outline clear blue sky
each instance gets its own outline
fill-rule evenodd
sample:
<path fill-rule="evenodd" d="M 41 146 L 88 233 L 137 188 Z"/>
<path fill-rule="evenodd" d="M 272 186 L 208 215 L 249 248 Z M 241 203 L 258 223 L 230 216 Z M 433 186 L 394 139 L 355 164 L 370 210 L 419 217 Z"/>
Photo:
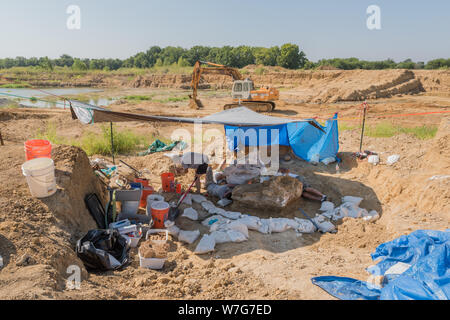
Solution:
<path fill-rule="evenodd" d="M 316 61 L 321 58 L 350 57 L 372 60 L 391 58 L 398 61 L 410 58 L 416 61 L 425 61 L 435 58 L 450 58 L 450 0 L 369 0 L 277 0 L 135 0 L 131 1 L 119 0 L 3 0 L 0 12 L 0 57 L 30 56 L 47 56 L 54 58 L 64 53 L 83 58 L 126 58 L 153 45 L 166 46 L 170 45 L 188 48 L 194 45 L 220 46 L 229 45 L 273 46 L 289 42 L 298 44 L 310 60 Z M 366 7 L 376 3 L 381 9 L 381 30 L 368 30 L 366 26 Z M 67 30 L 67 7 L 72 4 L 81 7 L 81 30 Z"/>

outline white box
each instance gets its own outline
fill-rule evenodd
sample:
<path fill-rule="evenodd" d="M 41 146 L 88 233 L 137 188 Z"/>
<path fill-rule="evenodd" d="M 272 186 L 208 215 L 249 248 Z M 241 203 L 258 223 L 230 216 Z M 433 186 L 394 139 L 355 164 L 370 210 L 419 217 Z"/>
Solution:
<path fill-rule="evenodd" d="M 150 234 L 165 233 L 166 235 L 166 236 L 165 240 L 152 240 L 153 243 L 162 244 L 167 242 L 168 240 L 168 234 L 169 236 L 168 230 L 164 229 L 151 229 L 147 231 L 145 239 L 148 240 Z"/>
<path fill-rule="evenodd" d="M 163 268 L 166 260 L 166 258 L 145 258 L 140 255 L 140 252 L 139 255 L 140 267 L 145 268 L 153 269 L 158 270 Z"/>

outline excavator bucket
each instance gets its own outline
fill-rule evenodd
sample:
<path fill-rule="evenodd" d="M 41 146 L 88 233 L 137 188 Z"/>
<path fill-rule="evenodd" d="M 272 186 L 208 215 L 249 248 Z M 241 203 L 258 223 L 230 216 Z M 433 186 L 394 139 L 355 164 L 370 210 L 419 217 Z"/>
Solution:
<path fill-rule="evenodd" d="M 198 99 L 191 98 L 193 97 L 191 95 L 190 98 L 189 107 L 193 109 L 203 109 L 204 107 L 203 103 Z"/>

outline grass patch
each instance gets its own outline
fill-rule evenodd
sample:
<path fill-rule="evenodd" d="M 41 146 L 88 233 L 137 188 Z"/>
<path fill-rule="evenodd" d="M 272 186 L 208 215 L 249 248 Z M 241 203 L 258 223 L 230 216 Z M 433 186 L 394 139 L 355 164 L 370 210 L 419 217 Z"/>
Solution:
<path fill-rule="evenodd" d="M 349 124 L 344 122 L 338 122 L 338 131 L 341 132 L 351 130 L 357 129 L 358 127 L 359 126 Z"/>
<path fill-rule="evenodd" d="M 37 139 L 42 139 L 50 141 L 53 144 L 70 144 L 68 140 L 63 137 L 62 137 L 57 134 L 56 125 L 52 122 L 47 122 L 45 129 L 41 130 L 42 129 L 38 129 L 35 135 L 36 140 Z"/>
<path fill-rule="evenodd" d="M 398 134 L 403 133 L 412 135 L 421 140 L 425 140 L 433 138 L 436 134 L 437 130 L 437 126 L 429 126 L 425 125 L 413 127 L 409 127 L 395 126 L 391 123 L 387 122 L 382 122 L 372 126 L 367 126 L 365 130 L 365 135 L 371 137 L 392 137 Z"/>
<path fill-rule="evenodd" d="M 30 86 L 30 85 L 26 83 L 10 83 L 1 85 L 0 84 L 0 88 L 8 88 L 12 89 L 29 88 Z"/>
<path fill-rule="evenodd" d="M 73 144 L 80 147 L 89 155 L 97 154 L 106 155 L 111 155 L 111 148 L 110 125 L 102 125 L 102 134 L 98 134 L 93 132 L 89 132 L 83 135 L 80 142 Z M 128 129 L 120 131 L 116 129 L 113 129 L 114 149 L 114 154 L 129 154 L 143 148 L 149 147 L 148 138 L 147 136 L 137 134 Z"/>
<path fill-rule="evenodd" d="M 148 101 L 152 100 L 153 96 L 154 95 L 131 95 L 123 97 L 123 99 L 131 101 Z"/>

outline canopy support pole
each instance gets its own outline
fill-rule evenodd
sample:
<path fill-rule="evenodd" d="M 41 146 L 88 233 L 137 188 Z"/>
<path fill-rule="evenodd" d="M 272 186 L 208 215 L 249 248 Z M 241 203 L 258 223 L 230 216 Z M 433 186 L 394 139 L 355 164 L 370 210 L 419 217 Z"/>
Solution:
<path fill-rule="evenodd" d="M 114 123 L 110 122 L 110 129 L 111 145 L 111 151 L 113 163 L 115 165 L 114 151 L 114 147 L 113 130 L 113 124 Z"/>
<path fill-rule="evenodd" d="M 365 126 L 366 111 L 367 107 L 367 103 L 366 100 L 363 104 L 363 115 L 362 128 L 361 132 L 360 143 L 359 152 L 362 153 L 362 148 L 363 138 Z"/>

